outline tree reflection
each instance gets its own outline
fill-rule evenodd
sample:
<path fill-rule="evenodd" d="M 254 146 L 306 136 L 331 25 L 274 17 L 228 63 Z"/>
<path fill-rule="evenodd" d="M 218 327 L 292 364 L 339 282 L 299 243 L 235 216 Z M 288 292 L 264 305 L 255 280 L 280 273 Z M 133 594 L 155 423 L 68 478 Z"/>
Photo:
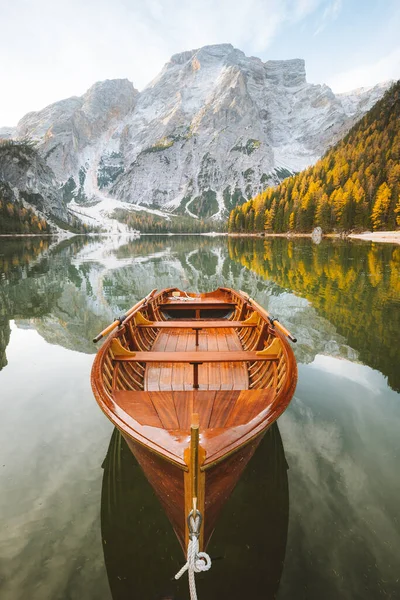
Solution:
<path fill-rule="evenodd" d="M 346 339 L 348 344 L 359 352 L 359 357 L 361 361 L 378 370 L 388 377 L 388 382 L 394 390 L 400 390 L 400 371 L 398 367 L 398 342 L 400 331 L 400 247 L 387 244 L 383 245 L 338 241 L 340 242 L 325 241 L 319 245 L 312 244 L 306 239 L 289 240 L 281 238 L 264 240 L 257 238 L 229 238 L 229 257 L 267 280 L 272 280 L 282 287 L 308 299 L 321 316 L 329 320 Z"/>

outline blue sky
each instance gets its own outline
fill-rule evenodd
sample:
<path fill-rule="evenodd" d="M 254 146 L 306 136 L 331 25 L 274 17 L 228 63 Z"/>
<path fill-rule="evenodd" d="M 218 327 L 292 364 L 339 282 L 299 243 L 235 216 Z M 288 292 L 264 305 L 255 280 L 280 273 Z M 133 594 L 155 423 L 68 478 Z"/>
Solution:
<path fill-rule="evenodd" d="M 96 81 L 113 78 L 129 78 L 139 91 L 156 75 L 172 54 L 208 44 L 229 42 L 249 55 L 257 56 L 264 60 L 275 59 L 304 58 L 306 62 L 307 80 L 312 83 L 327 83 L 336 92 L 372 85 L 381 81 L 400 78 L 400 0 L 94 0 L 14 0 L 10 2 L 2 1 L 0 14 L 1 28 L 0 44 L 2 92 L 0 96 L 0 125 L 14 125 L 27 111 L 40 109 L 52 102 L 74 95 L 81 95 Z"/>

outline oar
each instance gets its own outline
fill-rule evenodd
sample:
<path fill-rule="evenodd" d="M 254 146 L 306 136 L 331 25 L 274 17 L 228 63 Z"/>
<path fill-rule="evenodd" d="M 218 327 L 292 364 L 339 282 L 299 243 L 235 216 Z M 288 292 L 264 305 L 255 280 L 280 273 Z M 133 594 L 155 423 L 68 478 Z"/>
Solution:
<path fill-rule="evenodd" d="M 122 316 L 118 318 L 101 332 L 93 339 L 94 344 L 110 333 L 114 329 L 118 326 L 122 324 L 122 322 L 136 310 L 141 306 L 145 304 L 155 293 L 158 289 L 153 289 L 147 296 L 136 304 L 131 308 Z"/>
<path fill-rule="evenodd" d="M 293 342 L 297 342 L 297 338 L 296 338 L 281 324 L 277 318 L 271 317 L 269 313 L 253 299 L 246 293 L 239 289 L 240 294 L 242 294 L 250 304 L 251 304 L 262 314 L 268 319 L 272 326 L 277 328 L 287 337 Z"/>

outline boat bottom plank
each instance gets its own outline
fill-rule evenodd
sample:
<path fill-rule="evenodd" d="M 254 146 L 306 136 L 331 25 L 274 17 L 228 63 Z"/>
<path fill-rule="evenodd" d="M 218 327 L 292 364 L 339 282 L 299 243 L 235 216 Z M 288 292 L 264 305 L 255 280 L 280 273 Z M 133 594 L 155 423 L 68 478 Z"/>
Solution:
<path fill-rule="evenodd" d="M 199 337 L 199 346 L 196 347 L 196 339 L 195 332 L 190 330 L 161 330 L 151 350 L 153 352 L 193 352 L 197 350 L 202 352 L 215 351 L 224 352 L 239 351 L 243 350 L 239 338 L 234 330 L 227 328 L 201 330 Z M 245 363 L 211 363 L 199 365 L 199 390 L 243 390 L 249 388 L 248 373 Z M 153 363 L 147 365 L 145 377 L 145 389 L 149 391 L 171 391 L 176 390 L 193 391 L 193 368 L 190 364 L 172 363 Z"/>

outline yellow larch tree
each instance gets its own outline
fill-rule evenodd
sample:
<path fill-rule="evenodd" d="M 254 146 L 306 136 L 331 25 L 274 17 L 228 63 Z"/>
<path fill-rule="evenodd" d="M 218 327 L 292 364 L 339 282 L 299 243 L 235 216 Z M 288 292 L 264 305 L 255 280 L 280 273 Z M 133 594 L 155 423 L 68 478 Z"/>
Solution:
<path fill-rule="evenodd" d="M 387 221 L 388 212 L 390 204 L 391 196 L 391 191 L 387 184 L 383 183 L 379 188 L 376 197 L 372 212 L 371 218 L 374 230 L 380 229 L 384 227 Z"/>

